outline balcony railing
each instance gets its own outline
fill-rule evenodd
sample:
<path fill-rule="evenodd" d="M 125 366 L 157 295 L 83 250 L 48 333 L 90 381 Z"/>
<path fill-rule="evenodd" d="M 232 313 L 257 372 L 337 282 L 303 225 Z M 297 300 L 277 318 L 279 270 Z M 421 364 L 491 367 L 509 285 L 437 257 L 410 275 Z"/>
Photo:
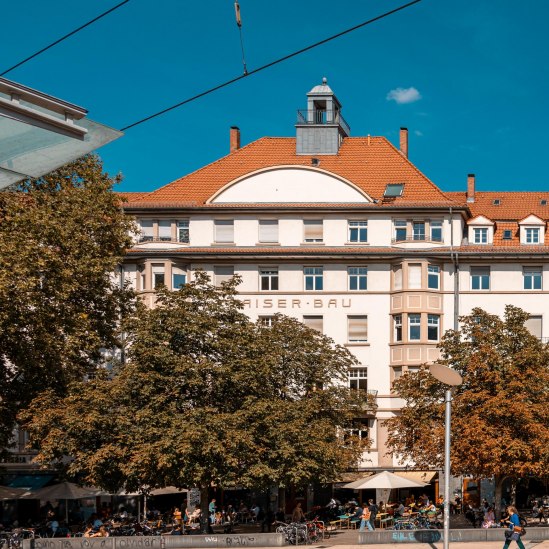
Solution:
<path fill-rule="evenodd" d="M 337 111 L 309 110 L 297 110 L 297 123 L 300 124 L 323 125 L 329 125 L 336 124 L 342 127 L 342 128 L 347 135 L 350 135 L 350 127 L 341 114 Z"/>
<path fill-rule="evenodd" d="M 437 243 L 441 243 L 443 242 L 441 237 L 430 237 L 427 235 L 411 235 L 413 236 L 399 237 L 392 238 L 391 242 L 394 243 L 420 242 Z"/>
<path fill-rule="evenodd" d="M 150 243 L 148 242 L 155 243 L 163 242 L 170 243 L 174 243 L 189 244 L 188 240 L 184 241 L 178 240 L 177 238 L 165 237 L 140 236 L 137 243 Z"/>

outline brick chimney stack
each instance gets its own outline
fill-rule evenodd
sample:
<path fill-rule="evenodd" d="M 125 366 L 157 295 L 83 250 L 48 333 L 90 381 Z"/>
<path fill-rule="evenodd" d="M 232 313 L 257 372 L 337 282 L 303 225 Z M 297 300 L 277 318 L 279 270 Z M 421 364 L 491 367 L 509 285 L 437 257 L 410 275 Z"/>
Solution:
<path fill-rule="evenodd" d="M 240 131 L 238 127 L 234 126 L 233 125 L 230 129 L 230 153 L 234 152 L 240 148 Z"/>
<path fill-rule="evenodd" d="M 400 131 L 400 151 L 403 156 L 407 158 L 408 158 L 408 129 L 401 126 Z"/>
<path fill-rule="evenodd" d="M 471 203 L 475 202 L 475 174 L 468 174 L 467 179 L 467 203 Z"/>

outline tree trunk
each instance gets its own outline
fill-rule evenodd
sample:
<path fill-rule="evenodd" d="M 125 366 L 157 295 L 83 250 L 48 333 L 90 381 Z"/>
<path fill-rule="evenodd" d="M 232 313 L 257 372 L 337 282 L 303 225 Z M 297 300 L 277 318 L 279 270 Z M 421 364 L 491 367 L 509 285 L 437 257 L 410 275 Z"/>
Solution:
<path fill-rule="evenodd" d="M 213 532 L 210 521 L 209 516 L 209 490 L 208 486 L 200 486 L 200 495 L 201 523 L 201 533 L 205 534 L 209 534 Z"/>
<path fill-rule="evenodd" d="M 495 475 L 494 479 L 495 481 L 495 493 L 494 500 L 495 508 L 494 510 L 497 521 L 502 517 L 502 512 L 504 513 L 506 509 L 502 509 L 502 490 L 504 481 L 507 477 L 500 475 Z"/>

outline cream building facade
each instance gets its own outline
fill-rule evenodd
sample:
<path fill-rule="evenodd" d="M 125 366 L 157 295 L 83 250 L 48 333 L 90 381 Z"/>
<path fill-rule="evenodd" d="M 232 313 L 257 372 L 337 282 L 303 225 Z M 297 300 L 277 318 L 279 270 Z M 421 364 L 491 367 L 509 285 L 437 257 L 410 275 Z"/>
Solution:
<path fill-rule="evenodd" d="M 217 284 L 236 273 L 243 277 L 239 290 L 245 311 L 253 319 L 268 323 L 276 312 L 289 315 L 317 328 L 354 353 L 361 365 L 349 371 L 349 387 L 375 393 L 378 407 L 376 414 L 356 418 L 356 433 L 373 438 L 373 445 L 360 462 L 360 470 L 404 469 L 386 450 L 387 433 L 381 421 L 397 413 L 402 404 L 390 390 L 393 380 L 438 357 L 437 345 L 444 331 L 457 325 L 457 317 L 477 306 L 501 315 L 506 304 L 514 304 L 531 313 L 530 328 L 539 338 L 549 338 L 549 327 L 544 317 L 549 304 L 549 266 L 546 241 L 549 193 L 476 193 L 474 175 L 468 175 L 466 193 L 444 193 L 409 161 L 407 129 L 401 129 L 399 149 L 383 137 L 350 137 L 350 128 L 341 115 L 341 105 L 325 80 L 307 94 L 307 109 L 298 113 L 295 138 L 263 138 L 241 148 L 239 128 L 231 128 L 229 155 L 151 193 L 125 193 L 125 211 L 136 218 L 141 232 L 121 269 L 124 276 L 150 306 L 154 305 L 155 287 L 161 284 L 175 290 L 192 278 L 194 269 L 204 269 Z"/>

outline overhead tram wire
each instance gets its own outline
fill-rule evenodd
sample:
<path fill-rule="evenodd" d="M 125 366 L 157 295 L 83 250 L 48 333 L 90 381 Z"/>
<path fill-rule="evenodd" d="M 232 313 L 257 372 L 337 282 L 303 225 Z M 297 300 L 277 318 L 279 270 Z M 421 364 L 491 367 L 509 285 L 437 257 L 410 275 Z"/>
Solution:
<path fill-rule="evenodd" d="M 77 28 L 45 47 L 19 62 L 1 73 L 0 76 L 3 76 L 46 51 L 70 37 L 87 27 L 129 2 L 131 0 L 124 0 L 118 4 Z"/>
<path fill-rule="evenodd" d="M 380 20 L 421 2 L 423 0 L 414 0 L 359 24 L 334 35 L 308 46 L 248 72 L 246 71 L 242 74 L 223 83 L 215 86 L 180 102 L 139 120 L 120 129 L 120 131 L 125 131 L 164 114 L 216 91 L 254 74 L 278 64 L 312 49 Z"/>

